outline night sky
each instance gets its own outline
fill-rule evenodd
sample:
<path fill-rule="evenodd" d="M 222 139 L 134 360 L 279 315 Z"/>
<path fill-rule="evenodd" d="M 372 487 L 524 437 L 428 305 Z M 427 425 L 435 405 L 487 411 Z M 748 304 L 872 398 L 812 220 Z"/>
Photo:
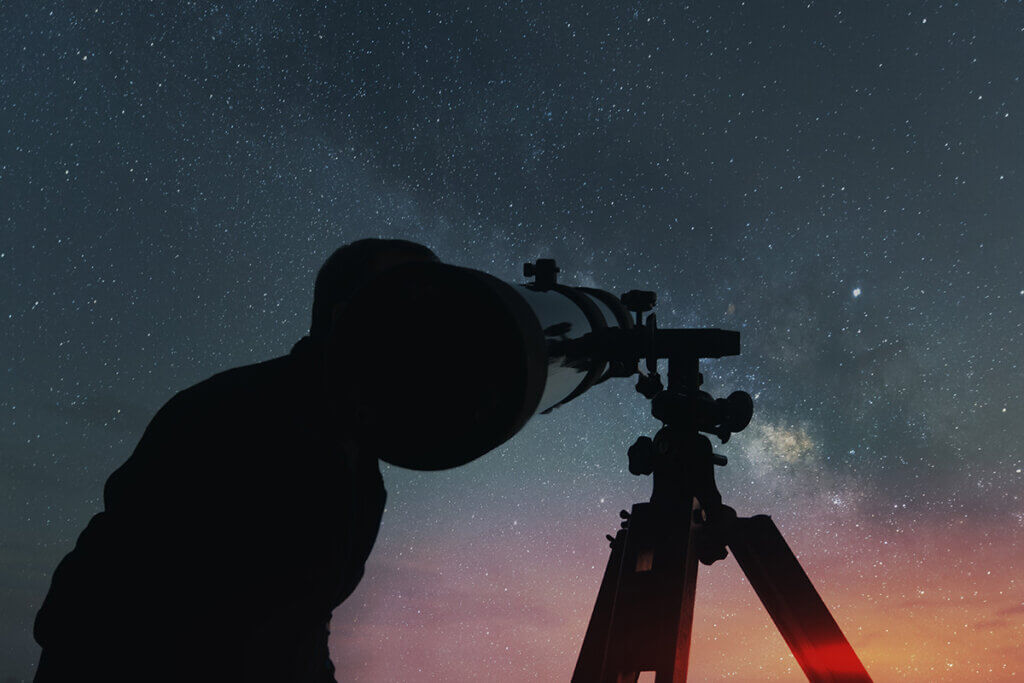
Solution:
<path fill-rule="evenodd" d="M 100 505 L 104 479 L 127 458 L 152 414 L 174 393 L 218 371 L 286 353 L 308 328 L 314 273 L 332 249 L 363 236 L 394 236 L 423 242 L 445 260 L 519 282 L 523 261 L 556 257 L 565 283 L 657 291 L 660 325 L 740 329 L 743 355 L 705 363 L 706 387 L 718 396 L 742 388 L 756 397 L 754 422 L 720 451 L 731 461 L 717 476 L 724 496 L 741 514 L 771 513 L 876 681 L 1011 681 L 1024 677 L 1024 137 L 1024 7 L 1018 2 L 947 2 L 439 3 L 59 3 L 16 0 L 0 3 L 0 298 L 4 382 L 0 397 L 0 682 L 30 680 L 38 654 L 30 629 L 54 568 Z M 468 466 L 436 474 L 384 468 L 390 502 L 363 583 L 333 615 L 331 648 L 341 681 L 566 681 L 571 674 L 621 510 L 648 497 L 650 481 L 628 475 L 625 448 L 659 426 L 628 379 L 602 384 L 553 414 L 536 417 L 514 440 Z M 700 571 L 691 680 L 801 681 L 799 669 L 732 558 Z"/>

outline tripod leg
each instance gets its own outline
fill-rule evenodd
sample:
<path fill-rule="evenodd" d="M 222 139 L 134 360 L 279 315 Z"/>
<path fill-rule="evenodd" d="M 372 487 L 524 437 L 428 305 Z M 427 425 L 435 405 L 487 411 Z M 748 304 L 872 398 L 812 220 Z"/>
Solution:
<path fill-rule="evenodd" d="M 682 683 L 686 680 L 698 562 L 692 530 L 692 506 L 644 503 L 633 506 L 624 546 L 608 640 L 601 677 L 591 680 L 603 683 L 635 683 L 642 673 L 655 673 L 655 683 Z M 692 502 L 692 496 L 684 499 Z"/>
<path fill-rule="evenodd" d="M 871 679 L 771 518 L 764 514 L 749 518 L 738 518 L 730 531 L 728 545 L 807 677 L 813 683 L 870 683 Z"/>
<path fill-rule="evenodd" d="M 621 568 L 626 531 L 621 529 L 612 541 L 610 557 L 602 581 L 572 678 L 572 683 L 592 683 L 599 681 L 607 648 L 619 576 Z"/>

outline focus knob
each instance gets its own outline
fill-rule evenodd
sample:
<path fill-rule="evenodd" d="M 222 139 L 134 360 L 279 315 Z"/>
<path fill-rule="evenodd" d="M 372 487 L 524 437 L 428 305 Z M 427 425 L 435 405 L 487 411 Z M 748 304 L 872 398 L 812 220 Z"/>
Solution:
<path fill-rule="evenodd" d="M 729 431 L 735 433 L 741 431 L 747 427 L 752 418 L 753 410 L 753 402 L 751 397 L 747 392 L 741 391 L 735 391 L 729 395 L 725 402 L 725 408 L 722 423 Z"/>
<path fill-rule="evenodd" d="M 633 475 L 648 475 L 653 472 L 654 464 L 654 444 L 651 438 L 642 435 L 628 450 L 629 470 Z"/>

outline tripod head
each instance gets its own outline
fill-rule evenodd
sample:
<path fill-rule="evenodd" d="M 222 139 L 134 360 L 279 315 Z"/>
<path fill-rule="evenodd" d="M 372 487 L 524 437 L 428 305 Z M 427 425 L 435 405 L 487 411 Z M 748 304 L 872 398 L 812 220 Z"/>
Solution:
<path fill-rule="evenodd" d="M 714 465 L 725 466 L 727 457 L 713 453 L 710 441 L 702 433 L 715 435 L 723 443 L 750 423 L 754 405 L 748 393 L 738 390 L 721 400 L 700 389 L 703 379 L 699 364 L 701 359 L 732 356 L 740 354 L 739 332 L 712 328 L 686 329 L 659 329 L 653 309 L 658 298 L 654 291 L 631 290 L 617 298 L 601 290 L 567 287 L 556 282 L 559 269 L 552 259 L 542 259 L 524 266 L 524 274 L 536 279 L 526 287 L 535 292 L 559 292 L 568 297 L 580 297 L 582 291 L 615 312 L 618 326 L 595 326 L 585 335 L 575 338 L 549 339 L 549 355 L 566 358 L 566 365 L 595 365 L 606 368 L 598 381 L 639 374 L 635 389 L 651 402 L 652 415 L 664 424 L 654 439 L 641 436 L 629 450 L 629 471 L 635 475 L 654 475 L 653 502 L 690 509 L 693 497 L 699 501 L 702 520 L 715 520 L 723 508 L 714 478 Z M 715 547 L 701 558 L 710 562 L 725 556 Z M 667 388 L 662 381 L 658 366 L 660 360 L 667 360 Z M 643 360 L 646 372 L 639 370 Z"/>
<path fill-rule="evenodd" d="M 708 393 L 700 390 L 704 378 L 698 369 L 701 358 L 717 358 L 739 354 L 739 333 L 720 329 L 678 329 L 658 330 L 655 315 L 651 312 L 644 323 L 640 324 L 641 310 L 649 310 L 654 304 L 653 292 L 633 292 L 622 295 L 623 303 L 637 315 L 637 328 L 643 330 L 645 338 L 647 374 L 641 373 L 635 389 L 651 401 L 653 416 L 666 424 L 686 425 L 697 431 L 714 434 L 724 443 L 728 441 L 731 434 L 742 430 L 749 424 L 753 411 L 752 399 L 745 391 L 735 391 L 727 399 L 715 399 Z M 661 357 L 668 360 L 669 388 L 665 390 L 658 372 L 658 361 Z M 643 298 L 635 295 L 652 295 Z"/>
<path fill-rule="evenodd" d="M 674 355 L 669 357 L 669 388 L 661 388 L 656 368 L 637 383 L 637 390 L 651 400 L 652 415 L 664 424 L 653 439 L 641 435 L 628 451 L 629 471 L 635 475 L 655 475 L 651 501 L 689 509 L 694 498 L 700 503 L 694 519 L 699 523 L 718 521 L 721 512 L 730 510 L 724 507 L 714 478 L 714 467 L 727 465 L 727 457 L 713 452 L 711 442 L 703 433 L 715 435 L 725 444 L 732 434 L 743 430 L 751 422 L 753 403 L 749 393 L 737 390 L 724 399 L 716 399 L 699 388 L 704 379 L 699 371 L 699 357 Z M 706 544 L 699 552 L 701 561 L 708 565 L 725 557 L 724 543 Z"/>

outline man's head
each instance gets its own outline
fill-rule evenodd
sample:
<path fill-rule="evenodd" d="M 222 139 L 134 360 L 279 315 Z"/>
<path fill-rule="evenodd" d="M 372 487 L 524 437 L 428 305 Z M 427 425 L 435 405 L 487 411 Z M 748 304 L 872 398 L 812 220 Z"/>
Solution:
<path fill-rule="evenodd" d="M 373 278 L 391 268 L 407 263 L 440 260 L 428 247 L 406 240 L 369 238 L 356 241 L 337 249 L 327 260 L 319 271 L 315 285 L 310 336 L 324 340 L 330 332 L 335 311 Z"/>

